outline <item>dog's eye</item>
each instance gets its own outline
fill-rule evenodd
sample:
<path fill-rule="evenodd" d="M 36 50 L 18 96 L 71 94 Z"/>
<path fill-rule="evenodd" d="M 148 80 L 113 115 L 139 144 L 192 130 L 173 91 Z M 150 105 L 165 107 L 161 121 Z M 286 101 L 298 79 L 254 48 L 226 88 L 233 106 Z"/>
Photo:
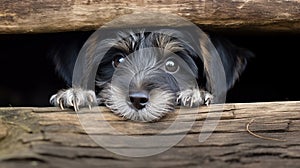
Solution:
<path fill-rule="evenodd" d="M 125 58 L 121 55 L 117 55 L 115 56 L 114 57 L 112 63 L 113 67 L 115 68 L 121 63 L 125 61 Z"/>
<path fill-rule="evenodd" d="M 165 70 L 171 73 L 174 73 L 178 71 L 179 67 L 178 62 L 177 64 L 176 60 L 171 58 L 172 59 L 168 59 L 165 63 Z"/>

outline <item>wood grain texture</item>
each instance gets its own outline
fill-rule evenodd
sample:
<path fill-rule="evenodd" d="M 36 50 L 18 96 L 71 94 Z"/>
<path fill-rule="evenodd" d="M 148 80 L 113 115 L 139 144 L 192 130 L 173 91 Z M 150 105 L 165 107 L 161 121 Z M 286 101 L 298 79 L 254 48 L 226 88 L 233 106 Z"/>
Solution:
<path fill-rule="evenodd" d="M 300 32 L 300 0 L 278 0 L 274 1 L 264 0 L 230 0 L 226 1 L 208 0 L 184 0 L 180 1 L 174 0 L 156 0 L 152 1 L 142 0 L 128 0 L 124 1 L 120 0 L 109 1 L 103 0 L 67 0 L 63 1 L 59 0 L 24 0 L 20 1 L 16 0 L 3 0 L 0 5 L 0 33 L 3 34 L 58 32 L 81 30 L 94 30 L 114 19 L 125 14 L 140 13 L 144 11 L 150 11 L 175 14 L 185 18 L 205 29 L 215 30 L 254 31 L 267 31 Z M 145 23 L 140 22 L 140 26 L 147 26 L 155 24 L 155 18 Z M 167 22 L 169 26 L 178 26 L 178 23 Z"/>
<path fill-rule="evenodd" d="M 185 122 L 196 120 L 192 127 L 181 141 L 169 150 L 160 154 L 143 158 L 135 158 L 122 156 L 109 152 L 95 142 L 87 135 L 79 121 L 77 114 L 70 110 L 61 111 L 55 107 L 47 108 L 14 107 L 8 108 L 0 108 L 0 167 L 60 167 L 64 168 L 69 167 L 75 168 L 88 167 L 190 167 L 298 167 L 300 163 L 300 101 L 294 102 L 279 102 L 257 103 L 215 105 L 193 109 L 182 109 L 170 114 L 160 121 L 152 123 L 144 123 L 127 121 L 113 114 L 104 107 L 83 110 L 82 115 L 95 118 L 95 114 L 99 114 L 99 109 L 109 124 L 119 131 L 127 135 L 144 136 L 157 134 L 169 126 L 178 116 Z M 206 141 L 199 143 L 199 134 L 209 133 L 200 130 L 210 113 L 215 115 L 210 117 L 212 122 L 220 111 L 222 110 L 218 125 L 210 137 Z M 250 126 L 251 131 L 262 136 L 284 140 L 283 142 L 261 139 L 249 134 L 246 129 L 246 125 L 254 118 L 254 121 Z M 99 136 L 112 135 L 108 128 L 95 126 Z M 111 147 L 118 149 L 125 149 L 129 146 L 124 143 L 111 144 Z M 182 134 L 184 130 L 178 129 L 174 131 L 165 133 L 167 135 Z M 163 146 L 156 146 L 157 149 Z"/>

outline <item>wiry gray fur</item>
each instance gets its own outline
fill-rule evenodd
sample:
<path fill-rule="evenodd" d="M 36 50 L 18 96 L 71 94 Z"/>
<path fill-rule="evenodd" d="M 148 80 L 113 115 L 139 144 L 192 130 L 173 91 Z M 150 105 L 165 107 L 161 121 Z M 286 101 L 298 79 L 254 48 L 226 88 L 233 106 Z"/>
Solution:
<path fill-rule="evenodd" d="M 97 93 L 90 90 L 83 90 L 80 88 L 72 88 L 60 91 L 51 97 L 50 102 L 56 106 L 65 107 L 73 107 L 77 110 L 82 107 L 88 107 L 100 104 L 104 104 L 116 114 L 131 120 L 148 121 L 152 121 L 157 120 L 168 113 L 173 111 L 176 105 L 180 104 L 189 107 L 195 107 L 203 105 L 207 105 L 213 102 L 213 96 L 207 86 L 204 68 L 200 58 L 196 51 L 187 41 L 182 33 L 174 30 L 164 29 L 153 32 L 148 32 L 140 31 L 139 33 L 131 32 L 119 32 L 117 38 L 103 40 L 90 48 L 97 48 L 95 54 L 102 52 L 106 49 L 111 49 L 106 53 L 99 66 L 95 81 L 95 86 L 98 91 Z M 231 53 L 230 60 L 226 60 L 226 51 L 223 51 L 224 46 L 220 47 L 216 46 L 217 50 L 221 47 L 222 61 L 226 61 L 226 66 L 229 66 L 230 75 L 226 73 L 228 88 L 229 89 L 237 78 L 237 74 L 241 74 L 246 64 L 241 64 L 241 60 L 247 59 L 238 54 L 235 55 Z M 144 108 L 139 109 L 135 108 L 128 95 L 133 92 L 147 92 L 149 99 Z M 168 72 L 164 66 L 166 61 L 171 58 L 177 60 L 179 67 L 177 72 Z M 116 68 L 111 65 L 116 55 L 124 55 L 125 61 L 121 63 Z M 209 53 L 206 55 L 200 57 L 210 57 Z"/>

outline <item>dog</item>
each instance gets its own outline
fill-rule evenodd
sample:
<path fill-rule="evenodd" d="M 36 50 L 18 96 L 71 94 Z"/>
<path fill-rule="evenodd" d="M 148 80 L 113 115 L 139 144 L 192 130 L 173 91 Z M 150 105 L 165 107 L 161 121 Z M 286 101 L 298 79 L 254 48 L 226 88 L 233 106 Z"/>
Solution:
<path fill-rule="evenodd" d="M 127 119 L 139 121 L 157 121 L 168 113 L 173 111 L 177 105 L 188 107 L 195 107 L 214 103 L 218 103 L 216 95 L 213 95 L 212 90 L 211 75 L 206 68 L 205 59 L 210 59 L 211 55 L 210 50 L 204 51 L 202 44 L 211 42 L 214 46 L 220 57 L 224 70 L 226 79 L 225 84 L 226 92 L 233 86 L 245 68 L 249 59 L 253 57 L 253 53 L 243 48 L 238 47 L 227 40 L 222 38 L 206 35 L 210 38 L 199 39 L 199 49 L 191 45 L 185 33 L 171 29 L 161 29 L 157 31 L 131 31 L 129 30 L 118 32 L 115 38 L 104 39 L 97 44 L 97 53 L 105 51 L 104 56 L 98 66 L 95 81 L 95 90 L 89 90 L 79 87 L 75 87 L 59 91 L 50 98 L 50 103 L 63 109 L 73 107 L 76 112 L 83 107 L 90 107 L 104 104 L 114 113 Z M 52 57 L 56 66 L 56 69 L 69 85 L 72 83 L 72 74 L 80 46 L 78 43 L 70 47 L 70 52 L 57 51 Z"/>

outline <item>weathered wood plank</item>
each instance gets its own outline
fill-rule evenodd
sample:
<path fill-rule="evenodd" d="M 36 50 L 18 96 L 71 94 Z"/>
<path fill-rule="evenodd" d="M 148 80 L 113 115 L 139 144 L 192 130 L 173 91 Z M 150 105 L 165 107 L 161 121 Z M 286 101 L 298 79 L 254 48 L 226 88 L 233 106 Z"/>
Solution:
<path fill-rule="evenodd" d="M 264 0 L 230 0 L 226 1 L 206 0 L 185 0 L 181 1 L 173 0 L 157 0 L 153 1 L 137 0 L 128 0 L 124 1 L 120 0 L 110 1 L 86 0 L 70 0 L 66 1 L 56 0 L 24 0 L 20 1 L 14 0 L 1 1 L 0 8 L 0 34 L 25 33 L 60 32 L 79 30 L 94 30 L 106 23 L 118 17 L 126 14 L 139 13 L 146 11 L 150 11 L 175 14 L 183 17 L 189 20 L 205 29 L 218 30 L 223 29 L 236 30 L 269 31 L 279 31 L 300 32 L 300 0 L 278 0 L 274 1 Z M 144 19 L 148 21 L 138 23 L 143 26 L 156 24 L 154 17 L 152 20 Z M 165 18 L 167 26 L 178 26 L 179 23 L 172 23 Z M 128 20 L 124 22 L 132 22 L 132 20 Z"/>
<path fill-rule="evenodd" d="M 172 124 L 177 117 L 182 117 L 183 123 L 197 119 L 182 141 L 167 151 L 160 154 L 144 158 L 134 158 L 117 155 L 106 150 L 91 139 L 82 126 L 76 113 L 69 110 L 60 111 L 57 107 L 41 108 L 20 107 L 0 108 L 0 167 L 31 167 L 35 166 L 44 167 L 97 167 L 101 166 L 110 167 L 214 167 L 298 167 L 300 163 L 300 101 L 294 102 L 278 102 L 227 104 L 223 106 L 217 105 L 195 109 L 181 109 L 169 115 L 160 121 L 152 123 L 144 123 L 127 121 L 113 114 L 104 107 L 97 107 L 90 110 L 83 110 L 82 115 L 95 118 L 95 114 L 99 115 L 99 109 L 109 124 L 126 135 L 144 136 L 155 135 Z M 205 122 L 207 115 L 217 113 L 222 108 L 221 117 L 216 128 L 210 137 L 205 142 L 199 142 L 199 134 L 206 134 L 210 132 L 201 132 L 201 128 Z M 251 131 L 262 136 L 280 139 L 281 141 L 267 140 L 255 137 L 246 130 L 246 126 L 253 118 L 254 120 L 250 127 Z M 114 134 L 105 127 L 100 128 L 95 124 L 96 136 L 106 136 Z M 111 148 L 128 150 L 127 144 L 121 142 L 117 144 L 110 144 Z M 165 137 L 184 133 L 185 129 L 180 129 L 165 133 Z M 162 144 L 150 148 L 163 148 Z M 216 121 L 217 117 L 210 117 L 211 121 Z"/>

